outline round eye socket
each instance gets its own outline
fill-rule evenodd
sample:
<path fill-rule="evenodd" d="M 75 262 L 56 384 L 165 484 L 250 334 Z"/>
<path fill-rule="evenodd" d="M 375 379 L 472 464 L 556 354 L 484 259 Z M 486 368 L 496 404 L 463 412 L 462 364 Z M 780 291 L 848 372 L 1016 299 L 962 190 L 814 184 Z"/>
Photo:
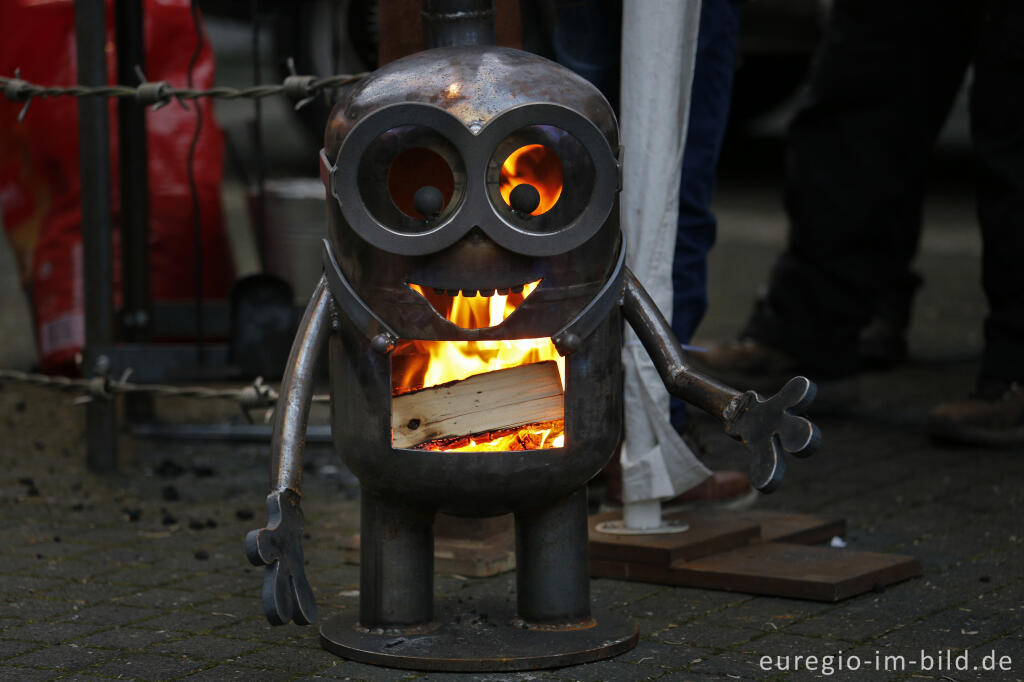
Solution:
<path fill-rule="evenodd" d="M 432 219 L 439 215 L 450 202 L 454 191 L 455 180 L 451 169 L 443 157 L 433 150 L 423 147 L 413 147 L 400 152 L 392 161 L 388 169 L 387 182 L 392 201 L 408 217 L 419 219 Z M 436 197 L 427 194 L 431 188 L 439 194 L 441 201 L 437 202 Z"/>
<path fill-rule="evenodd" d="M 499 175 L 499 191 L 506 204 L 518 212 L 538 216 L 548 212 L 558 201 L 562 193 L 564 176 L 561 160 L 555 151 L 541 144 L 530 144 L 517 148 L 504 160 Z M 527 185 L 536 192 L 517 191 L 513 196 L 513 190 L 521 185 Z M 536 203 L 536 208 L 529 208 L 532 203 Z"/>
<path fill-rule="evenodd" d="M 538 233 L 553 232 L 563 229 L 579 217 L 590 201 L 595 182 L 594 162 L 584 145 L 570 133 L 553 125 L 531 125 L 515 131 L 499 144 L 492 155 L 487 171 L 488 192 L 497 211 L 507 222 L 526 231 Z"/>
<path fill-rule="evenodd" d="M 382 225 L 397 232 L 412 233 L 428 231 L 443 221 L 455 211 L 465 194 L 466 175 L 461 157 L 451 143 L 435 130 L 423 126 L 407 125 L 390 129 L 379 135 L 367 146 L 360 159 L 356 178 L 360 197 L 369 213 Z"/>

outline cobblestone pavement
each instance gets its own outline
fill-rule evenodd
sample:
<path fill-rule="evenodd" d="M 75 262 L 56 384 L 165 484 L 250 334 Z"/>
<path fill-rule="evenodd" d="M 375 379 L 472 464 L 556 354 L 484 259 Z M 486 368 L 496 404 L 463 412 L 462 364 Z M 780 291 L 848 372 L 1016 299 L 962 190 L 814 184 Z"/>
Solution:
<path fill-rule="evenodd" d="M 826 443 L 815 459 L 793 462 L 781 491 L 758 502 L 764 507 L 846 517 L 851 548 L 915 554 L 923 561 L 923 577 L 835 605 L 607 580 L 592 581 L 595 603 L 629 614 L 640 624 L 640 646 L 614 660 L 558 670 L 518 675 L 427 675 L 350 663 L 321 650 L 315 628 L 268 627 L 260 611 L 261 570 L 248 566 L 241 549 L 244 532 L 264 524 L 266 446 L 125 440 L 120 472 L 100 477 L 84 470 L 82 413 L 63 395 L 11 385 L 0 387 L 0 548 L 0 678 L 14 680 L 74 679 L 213 680 L 371 679 L 602 680 L 806 679 L 831 676 L 841 679 L 1024 679 L 1024 523 L 1024 458 L 1021 450 L 943 449 L 931 444 L 922 433 L 923 414 L 934 401 L 967 393 L 976 361 L 983 304 L 978 288 L 978 246 L 969 204 L 961 198 L 932 201 L 920 268 L 928 282 L 917 307 L 910 364 L 894 372 L 866 376 L 826 389 L 817 419 Z M 703 330 L 705 337 L 735 333 L 782 237 L 782 221 L 774 194 L 732 185 L 719 196 L 722 236 L 712 264 L 713 310 Z M 305 487 L 308 571 L 324 615 L 357 607 L 357 568 L 343 564 L 339 538 L 357 527 L 357 487 L 328 449 L 311 449 Z M 512 575 L 480 580 L 438 577 L 437 592 L 466 598 L 513 589 Z M 745 456 L 709 422 L 697 421 L 714 466 L 742 465 Z M 157 405 L 162 418 L 209 422 L 229 415 L 205 405 L 167 400 Z M 780 656 L 818 656 L 811 672 L 805 659 L 799 670 L 779 670 Z M 966 651 L 973 670 L 938 669 L 949 650 L 953 667 Z M 980 671 L 993 652 L 1002 671 Z"/>

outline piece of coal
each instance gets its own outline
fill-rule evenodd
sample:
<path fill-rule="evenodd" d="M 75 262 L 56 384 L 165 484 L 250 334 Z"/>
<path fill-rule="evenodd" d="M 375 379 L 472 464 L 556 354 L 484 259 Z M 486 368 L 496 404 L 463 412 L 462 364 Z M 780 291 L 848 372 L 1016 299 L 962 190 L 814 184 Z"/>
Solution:
<path fill-rule="evenodd" d="M 172 525 L 177 523 L 177 519 L 173 515 L 165 514 L 162 519 L 162 525 Z"/>
<path fill-rule="evenodd" d="M 236 518 L 240 520 L 249 520 L 253 518 L 254 514 L 252 510 L 243 508 L 241 509 L 237 509 L 235 513 Z"/>
<path fill-rule="evenodd" d="M 159 465 L 154 469 L 154 473 L 161 478 L 172 478 L 180 476 L 185 473 L 185 468 L 171 460 L 166 459 L 161 461 Z"/>
<path fill-rule="evenodd" d="M 209 556 L 208 552 L 204 550 L 197 550 L 194 555 L 197 560 L 208 560 Z"/>
<path fill-rule="evenodd" d="M 180 499 L 179 493 L 176 487 L 172 485 L 167 485 L 169 486 L 164 486 L 161 490 L 161 495 L 163 500 L 168 501 L 176 501 Z"/>
<path fill-rule="evenodd" d="M 191 471 L 198 478 L 213 477 L 217 472 L 213 467 L 205 465 L 193 465 Z"/>
<path fill-rule="evenodd" d="M 188 523 L 188 527 L 193 530 L 201 530 L 205 527 L 202 521 L 195 519 L 190 519 Z"/>
<path fill-rule="evenodd" d="M 18 483 L 25 486 L 34 486 L 34 480 L 30 477 L 22 477 L 18 479 Z"/>

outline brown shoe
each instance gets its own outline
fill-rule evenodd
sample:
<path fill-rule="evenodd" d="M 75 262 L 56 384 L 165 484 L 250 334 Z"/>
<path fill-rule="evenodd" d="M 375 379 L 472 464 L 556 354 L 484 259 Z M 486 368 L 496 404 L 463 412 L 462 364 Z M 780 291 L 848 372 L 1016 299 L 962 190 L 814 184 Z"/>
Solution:
<path fill-rule="evenodd" d="M 749 478 L 745 473 L 738 471 L 727 470 L 713 472 L 712 476 L 697 486 L 676 497 L 662 502 L 662 513 L 669 513 L 691 507 L 704 506 L 711 506 L 728 509 L 744 509 L 754 504 L 759 494 L 751 485 Z"/>
<path fill-rule="evenodd" d="M 928 421 L 928 432 L 936 438 L 960 443 L 993 447 L 1004 447 L 1024 444 L 1024 386 L 1016 382 L 999 382 L 981 389 L 968 400 L 941 404 L 930 410 Z"/>
<path fill-rule="evenodd" d="M 716 471 L 702 483 L 676 497 L 662 501 L 663 514 L 694 506 L 712 506 L 733 509 L 747 508 L 755 502 L 759 494 L 752 487 L 747 475 L 738 471 Z M 621 468 L 613 471 L 605 470 L 607 474 L 604 502 L 604 507 L 621 507 L 622 501 Z"/>
<path fill-rule="evenodd" d="M 730 385 L 769 394 L 775 392 L 797 373 L 800 367 L 797 360 L 784 352 L 749 338 L 745 338 L 737 341 L 705 343 L 695 342 L 696 346 L 707 348 L 705 352 L 694 352 L 687 355 L 694 368 Z"/>

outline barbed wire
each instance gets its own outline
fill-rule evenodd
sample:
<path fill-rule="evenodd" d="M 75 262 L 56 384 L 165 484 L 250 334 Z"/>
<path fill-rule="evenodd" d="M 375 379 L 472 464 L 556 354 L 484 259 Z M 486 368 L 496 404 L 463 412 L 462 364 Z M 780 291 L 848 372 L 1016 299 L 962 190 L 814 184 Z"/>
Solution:
<path fill-rule="evenodd" d="M 98 376 L 90 378 L 72 378 L 6 369 L 0 369 L 0 383 L 13 382 L 57 390 L 80 395 L 74 402 L 78 404 L 100 399 L 109 400 L 125 394 L 143 394 L 158 397 L 169 397 L 234 401 L 247 416 L 249 410 L 272 407 L 280 400 L 278 391 L 263 383 L 262 378 L 258 378 L 250 385 L 238 388 L 216 388 L 205 386 L 183 386 L 163 384 L 135 383 L 129 382 L 130 370 L 126 371 L 118 380 L 105 376 Z M 326 394 L 313 395 L 313 403 L 330 403 L 330 396 Z"/>
<path fill-rule="evenodd" d="M 140 80 L 137 86 L 122 85 L 86 86 L 82 85 L 64 86 L 42 85 L 21 79 L 20 70 L 16 70 L 14 77 L 0 76 L 0 89 L 8 100 L 26 102 L 18 116 L 19 121 L 23 120 L 34 98 L 71 97 L 100 97 L 133 98 L 143 106 L 153 105 L 154 111 L 176 99 L 186 110 L 185 100 L 202 98 L 225 99 L 259 99 L 283 94 L 297 101 L 296 110 L 306 105 L 324 91 L 356 82 L 366 76 L 368 72 L 321 77 L 291 73 L 279 84 L 265 84 L 240 88 L 221 86 L 205 89 L 177 88 L 164 81 L 150 82 L 137 70 Z"/>

